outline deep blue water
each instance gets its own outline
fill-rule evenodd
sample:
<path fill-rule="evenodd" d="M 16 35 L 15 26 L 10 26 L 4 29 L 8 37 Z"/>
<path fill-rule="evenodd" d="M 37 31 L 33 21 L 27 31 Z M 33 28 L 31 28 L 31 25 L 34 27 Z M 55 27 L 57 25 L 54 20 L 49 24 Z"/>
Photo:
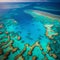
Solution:
<path fill-rule="evenodd" d="M 34 9 L 44 11 L 49 12 L 55 14 L 60 15 L 60 7 L 60 2 L 26 2 L 22 3 L 24 2 L 18 3 L 20 2 L 15 3 L 11 2 L 13 3 L 0 3 L 0 12 L 1 10 L 2 5 L 8 5 L 6 6 L 10 5 L 13 9 L 14 8 L 13 5 L 17 5 L 22 4 L 28 5 L 22 8 L 23 10 L 26 9 Z M 35 8 L 33 7 L 35 6 L 42 7 L 43 8 L 52 9 L 59 10 L 59 11 L 48 11 L 43 9 Z M 17 9 L 22 9 L 20 8 L 19 8 Z M 4 11 L 4 10 L 3 9 L 3 11 Z"/>

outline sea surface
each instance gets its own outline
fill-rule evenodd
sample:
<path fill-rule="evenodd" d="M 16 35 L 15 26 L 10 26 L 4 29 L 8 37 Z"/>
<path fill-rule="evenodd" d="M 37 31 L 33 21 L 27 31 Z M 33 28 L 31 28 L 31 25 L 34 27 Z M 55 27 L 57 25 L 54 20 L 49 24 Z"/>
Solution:
<path fill-rule="evenodd" d="M 11 3 L 0 3 L 0 60 L 60 60 L 60 3 L 58 2 L 22 2 L 18 3 L 20 2 L 14 3 L 15 2 Z"/>

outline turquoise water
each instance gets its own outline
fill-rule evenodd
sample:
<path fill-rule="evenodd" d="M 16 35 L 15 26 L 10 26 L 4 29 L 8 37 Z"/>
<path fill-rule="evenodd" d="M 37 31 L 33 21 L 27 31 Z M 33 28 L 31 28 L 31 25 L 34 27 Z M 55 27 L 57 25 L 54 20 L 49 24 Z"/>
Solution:
<path fill-rule="evenodd" d="M 10 4 L 6 3 L 8 4 L 0 4 L 0 5 L 4 7 L 0 7 L 0 13 L 1 11 L 0 18 L 1 16 L 0 21 L 0 59 L 3 60 L 59 60 L 60 58 L 60 46 L 59 48 L 60 43 L 59 38 L 60 40 L 60 31 L 59 33 L 60 27 L 60 9 L 57 2 L 56 4 L 54 3 L 55 4 L 51 3 L 43 3 L 45 4 L 41 3 L 8 3 Z M 17 48 L 17 50 L 13 50 L 16 48 Z M 32 59 L 35 57 L 37 59 Z M 28 53 L 31 52 L 31 54 Z M 2 24 L 2 28 L 1 26 Z M 7 32 L 9 33 L 6 33 Z"/>

